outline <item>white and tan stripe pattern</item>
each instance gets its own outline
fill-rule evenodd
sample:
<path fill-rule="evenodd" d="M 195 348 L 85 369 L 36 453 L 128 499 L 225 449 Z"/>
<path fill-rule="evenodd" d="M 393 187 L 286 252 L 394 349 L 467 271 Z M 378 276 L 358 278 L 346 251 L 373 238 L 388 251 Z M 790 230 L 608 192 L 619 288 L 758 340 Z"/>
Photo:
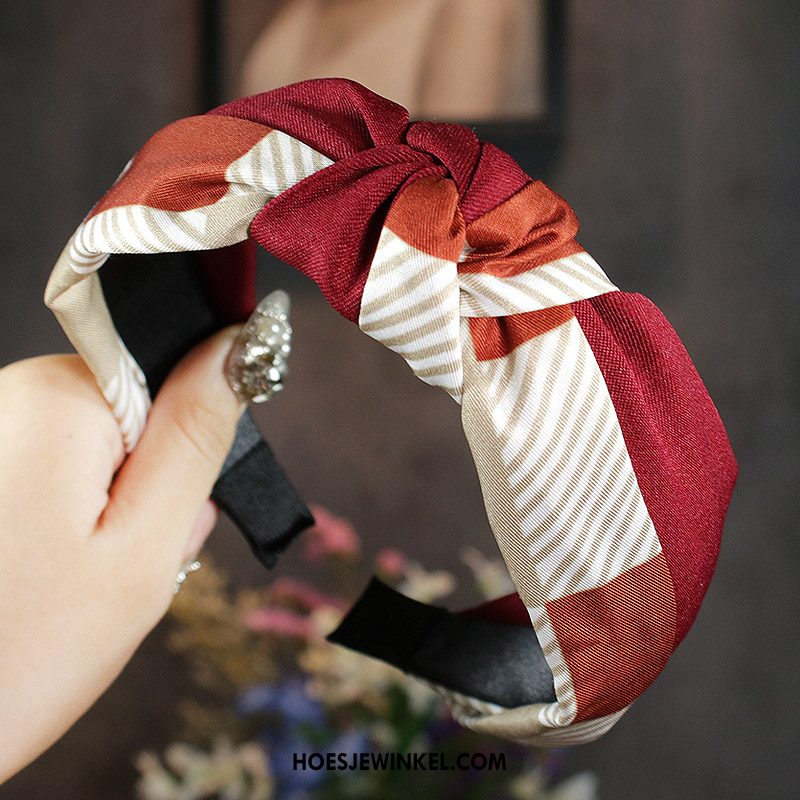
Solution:
<path fill-rule="evenodd" d="M 502 706 L 460 693 L 428 681 L 422 681 L 442 697 L 453 712 L 463 718 L 473 718 L 487 716 L 494 716 L 507 710 Z"/>
<path fill-rule="evenodd" d="M 572 727 L 578 708 L 570 673 L 545 607 L 547 601 L 601 585 L 660 552 L 660 545 L 640 493 L 610 397 L 593 354 L 575 318 L 523 344 L 505 357 L 471 365 L 472 387 L 488 406 L 475 429 L 465 423 L 468 437 L 493 440 L 499 467 L 474 453 L 482 483 L 497 483 L 499 474 L 505 484 L 494 492 L 495 508 L 486 496 L 490 517 L 499 520 L 498 541 L 526 605 L 554 679 L 557 702 L 527 707 L 524 726 L 531 741 L 552 731 L 570 729 L 569 741 L 595 737 L 603 724 Z M 463 377 L 462 346 L 472 347 L 466 316 L 518 313 L 548 308 L 614 290 L 592 258 L 583 252 L 510 278 L 457 273 L 455 264 L 421 252 L 384 228 L 364 291 L 359 326 L 368 334 L 405 357 L 417 375 L 433 385 L 441 385 L 459 401 Z M 491 718 L 501 732 L 508 710 L 436 687 L 464 725 Z M 519 738 L 520 719 L 514 716 L 514 738 Z M 461 296 L 456 311 L 455 291 Z M 504 523 L 513 519 L 512 531 Z M 434 366 L 433 376 L 424 369 Z"/>
<path fill-rule="evenodd" d="M 536 736 L 535 740 L 528 740 L 528 743 L 541 745 L 549 747 L 564 747 L 587 743 L 595 740 L 612 728 L 620 718 L 631 706 L 626 707 L 606 716 L 582 721 L 564 728 L 547 730 Z"/>
<path fill-rule="evenodd" d="M 77 232 L 70 240 L 68 246 L 68 258 L 69 266 L 77 275 L 87 275 L 97 271 L 105 262 L 110 254 L 105 252 L 100 253 L 87 250 L 78 242 Z M 77 230 L 80 232 L 83 226 Z"/>
<path fill-rule="evenodd" d="M 543 653 L 553 675 L 554 688 L 557 702 L 544 704 L 537 711 L 538 721 L 544 730 L 570 725 L 576 717 L 578 709 L 576 696 L 569 669 L 563 654 L 549 616 L 544 606 L 535 606 L 531 603 L 527 609 Z M 528 564 L 517 565 L 524 569 Z"/>
<path fill-rule="evenodd" d="M 130 451 L 141 433 L 151 403 L 144 374 L 121 340 L 117 337 L 118 345 L 120 352 L 118 369 L 109 382 L 105 385 L 101 385 L 101 389 L 120 424 L 126 451 Z"/>
<path fill-rule="evenodd" d="M 382 231 L 362 297 L 359 324 L 363 331 L 392 350 L 402 355 L 416 375 L 426 383 L 443 388 L 458 402 L 461 396 L 462 374 L 459 309 L 459 289 L 456 263 L 432 256 L 410 246 L 385 226 Z"/>
<path fill-rule="evenodd" d="M 332 160 L 295 138 L 277 130 L 273 130 L 245 154 L 230 164 L 226 171 L 226 179 L 230 186 L 231 193 L 236 195 L 249 194 L 254 191 L 266 191 L 269 200 L 295 185 L 310 175 L 332 164 Z"/>
<path fill-rule="evenodd" d="M 385 227 L 382 231 L 362 297 L 359 328 L 405 358 L 416 375 L 429 384 L 441 387 L 460 402 L 462 377 L 460 350 L 459 317 L 482 316 L 506 316 L 560 305 L 615 290 L 595 261 L 585 252 L 554 261 L 507 279 L 487 274 L 459 273 L 454 263 L 425 253 L 412 246 Z"/>
<path fill-rule="evenodd" d="M 467 317 L 505 316 L 548 308 L 590 298 L 616 290 L 596 261 L 586 252 L 580 252 L 530 269 L 522 273 L 508 277 L 500 277 L 487 273 L 464 273 L 460 274 L 461 298 L 461 315 Z"/>
<path fill-rule="evenodd" d="M 661 552 L 660 542 L 642 497 L 607 386 L 578 321 L 573 318 L 554 329 L 520 345 L 508 356 L 480 363 L 486 378 L 485 390 L 492 405 L 492 426 L 498 439 L 522 536 L 515 546 L 523 551 L 538 579 L 538 604 L 606 584 L 627 570 L 647 561 Z"/>
<path fill-rule="evenodd" d="M 661 546 L 643 500 L 608 390 L 592 351 L 575 317 L 520 345 L 506 356 L 479 362 L 466 344 L 464 351 L 465 375 L 471 389 L 464 397 L 463 425 L 478 469 L 490 522 L 521 598 L 525 603 L 553 676 L 558 702 L 537 706 L 535 718 L 528 714 L 530 736 L 537 737 L 540 731 L 571 726 L 577 711 L 574 687 L 546 609 L 546 602 L 602 585 L 661 552 Z M 520 719 L 515 715 L 506 734 L 519 739 Z M 492 725 L 499 734 L 507 712 L 502 712 Z M 470 335 L 466 319 L 462 335 Z"/>
<path fill-rule="evenodd" d="M 180 212 L 159 210 L 143 205 L 129 205 L 109 208 L 88 219 L 75 233 L 73 251 L 87 258 L 100 254 L 117 253 L 151 253 L 199 250 L 206 248 L 206 237 L 209 232 L 209 215 L 204 208 Z M 224 243 L 231 244 L 246 236 L 246 229 L 232 233 L 222 239 Z"/>
<path fill-rule="evenodd" d="M 266 202 L 315 172 L 331 164 L 331 160 L 290 136 L 273 129 L 245 154 L 231 163 L 226 170 L 227 192 L 220 200 L 204 207 L 180 212 L 157 209 L 142 205 L 112 207 L 86 219 L 77 229 L 59 258 L 45 290 L 45 303 L 55 312 L 74 345 L 95 375 L 118 420 L 128 451 L 133 448 L 143 428 L 149 406 L 149 395 L 140 369 L 116 333 L 95 274 L 111 253 L 156 253 L 214 249 L 237 243 L 247 238 L 250 222 Z M 130 161 L 117 181 L 130 169 Z"/>
<path fill-rule="evenodd" d="M 470 714 L 469 698 L 461 698 L 461 704 L 446 697 L 455 718 L 461 725 L 480 733 L 509 738 L 521 743 L 543 747 L 562 747 L 588 743 L 600 737 L 612 727 L 627 710 L 629 706 L 606 716 L 579 722 L 562 728 L 547 728 L 540 725 L 539 720 L 541 703 L 509 709 L 503 709 L 496 713 Z"/>

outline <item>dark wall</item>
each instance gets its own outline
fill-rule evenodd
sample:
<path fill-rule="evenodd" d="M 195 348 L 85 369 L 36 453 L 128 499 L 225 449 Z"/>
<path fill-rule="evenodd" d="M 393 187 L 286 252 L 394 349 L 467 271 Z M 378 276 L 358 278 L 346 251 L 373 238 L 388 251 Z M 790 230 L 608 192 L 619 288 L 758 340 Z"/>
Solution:
<path fill-rule="evenodd" d="M 572 760 L 599 772 L 603 799 L 686 800 L 800 797 L 797 743 L 800 564 L 797 527 L 800 438 L 800 272 L 797 268 L 800 122 L 798 98 L 800 7 L 792 1 L 572 0 L 568 15 L 568 119 L 563 156 L 551 182 L 574 206 L 582 222 L 581 241 L 620 287 L 644 292 L 660 305 L 683 338 L 727 425 L 741 470 L 715 580 L 695 626 L 658 681 L 605 739 L 577 751 Z M 82 2 L 5 3 L 0 28 L 2 143 L 1 362 L 68 347 L 41 299 L 48 272 L 73 228 L 146 138 L 169 120 L 199 111 L 197 4 L 182 1 Z M 405 365 L 334 315 L 307 284 L 294 280 L 296 341 L 290 388 L 259 417 L 305 497 L 352 517 L 373 546 L 401 543 L 426 565 L 452 567 L 454 545 L 469 542 L 494 552 L 452 401 L 413 380 Z M 131 756 L 142 747 L 158 747 L 175 734 L 174 703 L 187 681 L 157 632 L 145 644 L 117 684 L 59 744 L 0 791 L 0 800 L 132 797 Z M 223 522 L 210 546 L 243 583 L 264 580 L 237 535 Z M 261 277 L 265 287 L 289 280 L 278 270 Z M 255 4 L 228 4 L 242 15 Z M 237 18 L 233 40 L 248 28 Z"/>

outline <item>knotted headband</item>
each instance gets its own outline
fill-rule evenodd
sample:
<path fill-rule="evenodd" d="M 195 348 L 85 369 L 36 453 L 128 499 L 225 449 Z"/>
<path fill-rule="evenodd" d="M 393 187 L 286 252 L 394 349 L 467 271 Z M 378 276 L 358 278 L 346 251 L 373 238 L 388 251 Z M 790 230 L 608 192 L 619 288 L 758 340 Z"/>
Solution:
<path fill-rule="evenodd" d="M 693 622 L 713 570 L 737 467 L 719 416 L 678 337 L 659 311 L 643 296 L 619 292 L 575 238 L 578 223 L 569 205 L 542 183 L 527 176 L 509 156 L 460 125 L 409 121 L 405 109 L 348 80 L 329 79 L 305 82 L 244 99 L 169 125 L 151 138 L 75 232 L 51 275 L 45 299 L 93 371 L 132 448 L 145 420 L 151 384 L 206 329 L 246 316 L 252 306 L 252 240 L 311 277 L 335 309 L 406 360 L 419 379 L 445 390 L 461 407 L 463 426 L 481 482 L 488 517 L 518 593 L 457 615 L 409 600 L 374 581 L 332 638 L 397 664 L 438 686 L 463 725 L 527 742 L 555 745 L 590 740 L 608 729 L 654 679 Z M 138 320 L 142 314 L 158 325 L 151 303 L 198 307 L 191 323 L 154 345 Z M 240 467 L 257 448 L 252 430 L 232 469 L 245 481 L 255 465 Z M 294 530 L 304 511 L 298 500 L 283 521 Z M 251 521 L 256 528 L 271 513 L 268 501 Z M 138 291 L 144 306 L 119 300 Z M 138 368 L 150 347 L 150 368 Z M 168 293 L 176 280 L 184 297 Z M 97 269 L 114 254 L 100 279 Z"/>

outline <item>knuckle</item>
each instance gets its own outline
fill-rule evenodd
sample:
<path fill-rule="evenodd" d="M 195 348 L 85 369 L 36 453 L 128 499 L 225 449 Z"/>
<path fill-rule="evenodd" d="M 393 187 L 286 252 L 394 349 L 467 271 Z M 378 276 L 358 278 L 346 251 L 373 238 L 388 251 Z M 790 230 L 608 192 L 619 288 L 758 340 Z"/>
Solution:
<path fill-rule="evenodd" d="M 32 357 L 5 365 L 0 370 L 0 392 L 5 401 L 12 399 L 23 407 L 32 406 L 38 408 L 42 403 L 51 401 L 55 395 L 62 402 L 72 402 L 89 394 L 100 396 L 94 380 L 80 357 L 74 354 L 56 354 Z"/>
<path fill-rule="evenodd" d="M 204 462 L 215 465 L 223 460 L 232 443 L 234 426 L 219 410 L 199 400 L 196 400 L 189 405 L 183 407 L 172 415 L 172 421 L 179 434 L 194 454 Z"/>
<path fill-rule="evenodd" d="M 11 393 L 17 398 L 34 396 L 39 390 L 44 381 L 45 374 L 42 368 L 43 364 L 39 359 L 26 359 L 3 366 L 0 370 L 0 390 Z"/>

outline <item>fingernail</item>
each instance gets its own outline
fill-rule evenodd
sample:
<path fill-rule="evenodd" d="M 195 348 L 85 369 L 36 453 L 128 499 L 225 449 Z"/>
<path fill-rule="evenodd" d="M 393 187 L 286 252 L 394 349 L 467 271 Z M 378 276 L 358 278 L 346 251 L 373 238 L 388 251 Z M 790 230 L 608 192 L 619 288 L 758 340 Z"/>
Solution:
<path fill-rule="evenodd" d="M 230 386 L 242 402 L 263 403 L 283 388 L 283 383 L 287 370 L 287 361 L 291 348 L 292 329 L 289 323 L 290 298 L 284 290 L 276 290 L 267 295 L 258 305 L 237 336 L 226 362 L 226 376 Z"/>

